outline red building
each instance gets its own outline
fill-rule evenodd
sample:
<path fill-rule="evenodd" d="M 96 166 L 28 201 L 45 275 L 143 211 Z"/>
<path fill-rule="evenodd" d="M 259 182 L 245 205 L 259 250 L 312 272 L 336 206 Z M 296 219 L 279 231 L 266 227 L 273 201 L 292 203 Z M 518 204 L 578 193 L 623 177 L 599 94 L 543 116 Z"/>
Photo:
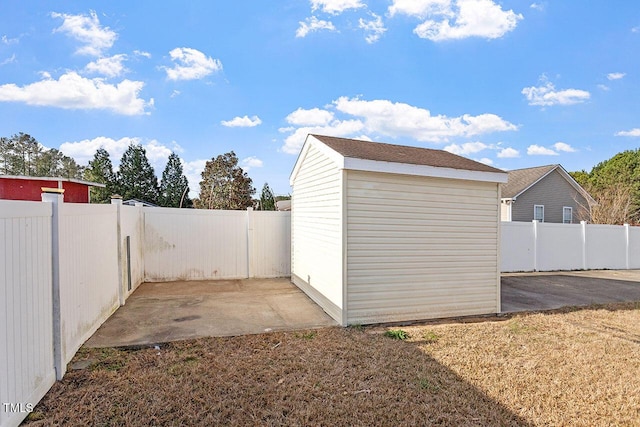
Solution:
<path fill-rule="evenodd" d="M 55 188 L 64 189 L 64 202 L 73 203 L 89 203 L 91 187 L 105 187 L 105 185 L 97 183 L 84 181 L 80 180 L 56 177 L 40 177 L 0 175 L 0 199 L 13 200 L 41 201 L 42 187 Z"/>

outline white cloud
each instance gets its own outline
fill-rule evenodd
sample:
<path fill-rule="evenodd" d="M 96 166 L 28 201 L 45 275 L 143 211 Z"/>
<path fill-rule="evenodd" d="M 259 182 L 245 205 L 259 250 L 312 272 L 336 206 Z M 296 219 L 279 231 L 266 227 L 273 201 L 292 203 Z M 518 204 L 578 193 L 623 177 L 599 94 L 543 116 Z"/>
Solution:
<path fill-rule="evenodd" d="M 123 54 L 120 54 L 109 57 L 101 58 L 89 63 L 85 68 L 87 72 L 103 75 L 109 77 L 117 77 L 124 73 L 126 70 L 123 63 L 127 59 L 127 55 Z"/>
<path fill-rule="evenodd" d="M 320 30 L 337 31 L 335 27 L 332 22 L 323 20 L 318 20 L 318 18 L 314 16 L 308 18 L 304 21 L 299 22 L 300 26 L 296 32 L 296 37 L 301 38 L 305 37 L 311 32 L 315 32 Z"/>
<path fill-rule="evenodd" d="M 326 125 L 334 119 L 334 114 L 331 112 L 326 110 L 322 110 L 318 108 L 306 109 L 298 108 L 297 110 L 287 116 L 285 120 L 291 124 L 299 126 L 321 126 Z"/>
<path fill-rule="evenodd" d="M 20 41 L 19 40 L 18 38 L 10 38 L 5 35 L 3 35 L 0 39 L 1 43 L 7 45 L 16 44 Z"/>
<path fill-rule="evenodd" d="M 520 157 L 520 155 L 519 151 L 515 149 L 510 147 L 507 147 L 502 149 L 497 153 L 497 157 L 500 158 L 515 158 Z"/>
<path fill-rule="evenodd" d="M 402 103 L 396 103 L 386 100 L 365 101 L 358 98 L 341 97 L 333 102 L 329 108 L 334 108 L 337 112 L 350 117 L 336 118 L 334 112 L 320 109 L 305 110 L 299 109 L 287 116 L 286 120 L 291 126 L 279 129 L 283 133 L 288 133 L 282 151 L 297 155 L 308 133 L 312 133 L 346 137 L 368 138 L 367 133 L 388 136 L 392 138 L 407 137 L 418 141 L 435 142 L 447 142 L 450 137 L 468 137 L 492 132 L 518 130 L 516 126 L 493 114 L 484 114 L 473 116 L 466 114 L 460 117 L 432 116 L 429 110 Z M 473 147 L 474 142 L 466 148 Z"/>
<path fill-rule="evenodd" d="M 388 9 L 389 15 L 393 17 L 396 14 L 403 14 L 420 18 L 425 18 L 431 15 L 439 15 L 452 16 L 454 15 L 451 9 L 451 0 L 393 0 L 393 4 Z"/>
<path fill-rule="evenodd" d="M 540 11 L 544 11 L 546 7 L 546 4 L 544 3 L 532 3 L 529 8 Z"/>
<path fill-rule="evenodd" d="M 52 79 L 48 73 L 43 73 L 43 80 L 20 87 L 14 84 L 0 85 L 0 101 L 11 102 L 21 102 L 28 105 L 56 107 L 66 109 L 97 109 L 108 110 L 118 114 L 129 115 L 136 115 L 145 114 L 145 108 L 153 104 L 153 99 L 146 101 L 138 96 L 144 85 L 141 81 L 124 80 L 117 84 L 109 84 L 98 78 L 92 79 L 85 78 L 74 72 L 65 73 L 57 80 Z"/>
<path fill-rule="evenodd" d="M 527 149 L 527 154 L 530 155 L 558 155 L 558 153 L 548 148 L 540 146 L 533 144 L 535 145 L 530 145 Z"/>
<path fill-rule="evenodd" d="M 459 136 L 469 137 L 482 134 L 500 131 L 517 130 L 516 126 L 493 114 L 484 114 L 473 116 L 468 114 L 458 117 L 448 117 L 443 115 L 431 116 L 431 111 L 403 103 L 380 100 L 367 101 L 356 98 L 341 97 L 333 103 L 338 111 L 361 118 L 369 131 L 392 137 L 409 137 L 418 141 L 439 142 L 446 142 L 450 137 Z"/>
<path fill-rule="evenodd" d="M 571 153 L 572 152 L 576 152 L 577 150 L 569 145 L 563 142 L 556 142 L 553 146 L 556 151 Z"/>
<path fill-rule="evenodd" d="M 586 102 L 590 97 L 590 93 L 587 91 L 576 89 L 572 89 L 556 90 L 555 86 L 543 75 L 540 79 L 541 86 L 535 87 L 527 87 L 522 89 L 521 93 L 527 98 L 529 105 L 545 106 L 562 105 L 569 105 Z"/>
<path fill-rule="evenodd" d="M 493 165 L 494 161 L 486 157 L 482 158 L 476 160 L 479 162 L 488 165 Z"/>
<path fill-rule="evenodd" d="M 135 56 L 140 56 L 150 59 L 152 55 L 149 52 L 137 50 L 134 50 L 133 52 Z"/>
<path fill-rule="evenodd" d="M 500 5 L 491 0 L 419 1 L 413 2 L 406 0 L 396 0 L 388 9 L 391 16 L 397 13 L 401 13 L 420 18 L 425 20 L 414 29 L 414 33 L 420 37 L 434 41 L 439 41 L 477 37 L 492 39 L 498 38 L 515 29 L 519 21 L 523 19 L 522 14 L 517 14 L 512 10 L 504 11 Z"/>
<path fill-rule="evenodd" d="M 253 116 L 250 118 L 246 115 L 243 117 L 236 117 L 231 120 L 227 121 L 222 121 L 221 124 L 227 127 L 254 127 L 259 125 L 262 123 L 261 119 L 257 116 Z"/>
<path fill-rule="evenodd" d="M 12 56 L 8 58 L 1 62 L 0 61 L 0 66 L 6 65 L 11 63 L 15 63 L 16 61 L 16 55 L 14 54 L 12 54 Z"/>
<path fill-rule="evenodd" d="M 476 153 L 484 150 L 491 147 L 481 142 L 467 142 L 469 143 L 464 143 L 460 145 L 458 144 L 452 144 L 445 147 L 444 146 L 444 150 L 458 155 L 466 155 Z"/>
<path fill-rule="evenodd" d="M 339 14 L 349 9 L 357 9 L 367 6 L 360 1 L 362 0 L 311 0 L 312 11 L 315 11 L 319 9 L 324 12 L 335 15 Z"/>
<path fill-rule="evenodd" d="M 362 18 L 359 19 L 359 28 L 363 29 L 367 34 L 365 40 L 370 44 L 377 42 L 386 31 L 383 23 L 381 17 L 373 13 L 371 15 L 372 19 L 367 21 Z"/>
<path fill-rule="evenodd" d="M 615 136 L 621 136 L 636 137 L 640 137 L 640 128 L 635 128 L 628 131 L 620 131 L 615 134 Z"/>
<path fill-rule="evenodd" d="M 254 156 L 250 156 L 250 157 L 245 158 L 241 161 L 241 165 L 242 169 L 246 172 L 253 168 L 258 168 L 263 166 L 263 161 L 260 159 Z"/>
<path fill-rule="evenodd" d="M 615 73 L 611 73 L 607 74 L 607 79 L 610 80 L 615 80 L 622 79 L 624 76 L 625 78 L 626 73 L 618 72 L 613 72 Z"/>
<path fill-rule="evenodd" d="M 101 56 L 103 52 L 112 47 L 118 35 L 108 27 L 102 27 L 95 12 L 91 11 L 89 15 L 78 14 L 80 15 L 61 14 L 54 12 L 50 15 L 54 18 L 62 18 L 63 22 L 61 26 L 55 29 L 54 32 L 62 32 L 84 44 L 75 53 L 96 56 Z"/>
<path fill-rule="evenodd" d="M 93 157 L 97 149 L 102 148 L 107 150 L 114 165 L 119 164 L 120 158 L 130 144 L 140 144 L 140 138 L 132 137 L 124 137 L 118 140 L 102 136 L 91 139 L 87 139 L 75 142 L 65 142 L 60 145 L 60 151 L 66 155 L 74 158 L 80 164 L 86 165 Z"/>
<path fill-rule="evenodd" d="M 201 175 L 205 167 L 208 160 L 204 159 L 197 159 L 197 160 L 185 162 L 183 159 L 182 164 L 183 168 L 183 172 L 188 181 L 190 190 L 188 195 L 192 198 L 197 198 L 200 190 L 200 182 L 202 179 Z"/>
<path fill-rule="evenodd" d="M 174 98 L 180 95 L 181 93 L 181 91 L 177 90 L 173 90 L 171 94 L 170 93 L 170 98 Z"/>
<path fill-rule="evenodd" d="M 611 89 L 607 86 L 603 84 L 598 84 L 597 87 L 602 90 L 605 91 L 607 91 Z"/>
<path fill-rule="evenodd" d="M 208 57 L 202 52 L 192 48 L 175 48 L 169 52 L 171 59 L 175 64 L 172 68 L 168 67 L 163 67 L 167 73 L 167 77 L 171 80 L 189 80 L 200 79 L 215 72 L 222 70 L 222 64 L 219 60 Z"/>

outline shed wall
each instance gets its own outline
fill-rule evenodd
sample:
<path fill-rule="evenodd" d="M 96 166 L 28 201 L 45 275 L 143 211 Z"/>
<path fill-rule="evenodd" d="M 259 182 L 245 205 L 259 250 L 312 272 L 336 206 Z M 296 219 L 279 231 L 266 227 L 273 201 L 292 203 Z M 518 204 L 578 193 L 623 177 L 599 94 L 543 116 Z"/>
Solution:
<path fill-rule="evenodd" d="M 308 150 L 293 184 L 292 203 L 292 281 L 303 290 L 330 315 L 342 324 L 343 291 L 342 286 L 342 187 L 341 172 L 330 159 L 312 145 Z"/>
<path fill-rule="evenodd" d="M 370 323 L 492 313 L 499 312 L 498 234 L 499 218 L 499 184 L 469 181 L 364 172 L 347 171 L 347 301 L 348 323 Z"/>

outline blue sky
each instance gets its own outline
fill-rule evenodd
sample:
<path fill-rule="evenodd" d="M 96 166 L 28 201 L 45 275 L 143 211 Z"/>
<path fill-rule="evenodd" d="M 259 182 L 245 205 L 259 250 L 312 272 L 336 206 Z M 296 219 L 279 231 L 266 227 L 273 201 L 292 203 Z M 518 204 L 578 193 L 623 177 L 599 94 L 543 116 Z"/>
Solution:
<path fill-rule="evenodd" d="M 640 142 L 640 54 L 640 3 L 595 1 L 390 0 L 168 1 L 9 1 L 0 4 L 0 137 L 25 131 L 46 146 L 58 148 L 84 165 L 101 145 L 109 151 L 116 164 L 129 142 L 142 143 L 159 176 L 172 149 L 183 158 L 192 189 L 197 192 L 200 173 L 206 160 L 233 149 L 259 191 L 265 181 L 279 194 L 290 193 L 288 178 L 307 132 L 443 149 L 508 170 L 560 162 L 568 171 L 590 168 L 620 151 L 637 148 Z"/>

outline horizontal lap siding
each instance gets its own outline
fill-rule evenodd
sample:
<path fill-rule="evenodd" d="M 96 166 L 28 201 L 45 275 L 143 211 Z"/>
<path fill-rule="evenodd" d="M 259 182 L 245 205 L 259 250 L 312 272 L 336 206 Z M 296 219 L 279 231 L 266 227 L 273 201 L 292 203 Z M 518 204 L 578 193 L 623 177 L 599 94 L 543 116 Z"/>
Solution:
<path fill-rule="evenodd" d="M 312 146 L 307 153 L 293 185 L 292 208 L 292 281 L 302 288 L 311 287 L 329 301 L 329 306 L 311 292 L 310 296 L 335 318 L 340 316 L 338 309 L 342 309 L 342 268 L 341 183 L 340 172 L 330 159 L 325 156 Z"/>
<path fill-rule="evenodd" d="M 349 323 L 368 323 L 490 313 L 497 311 L 497 286 L 498 256 L 497 249 L 499 204 L 497 184 L 410 176 L 349 171 L 347 183 L 347 298 Z"/>

